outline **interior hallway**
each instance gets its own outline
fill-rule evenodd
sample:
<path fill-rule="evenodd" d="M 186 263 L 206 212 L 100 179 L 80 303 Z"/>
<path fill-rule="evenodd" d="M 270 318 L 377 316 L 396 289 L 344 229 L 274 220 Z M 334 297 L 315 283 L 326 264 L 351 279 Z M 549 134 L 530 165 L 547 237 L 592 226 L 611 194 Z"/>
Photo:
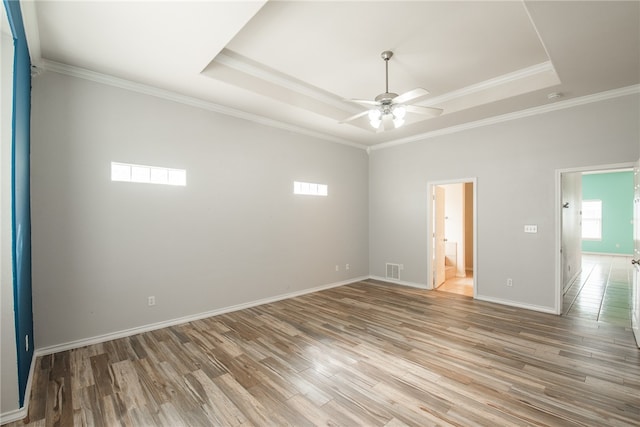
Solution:
<path fill-rule="evenodd" d="M 618 256 L 590 255 L 584 254 L 582 258 L 582 271 L 566 292 L 563 299 L 563 315 L 594 320 L 618 326 L 631 327 L 631 306 L 632 276 L 633 270 L 631 262 L 632 256 Z"/>

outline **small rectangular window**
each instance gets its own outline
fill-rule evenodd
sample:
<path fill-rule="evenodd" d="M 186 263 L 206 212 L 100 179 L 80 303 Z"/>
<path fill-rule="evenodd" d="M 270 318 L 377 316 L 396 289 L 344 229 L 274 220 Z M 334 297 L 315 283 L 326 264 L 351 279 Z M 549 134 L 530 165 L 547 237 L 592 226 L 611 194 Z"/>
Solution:
<path fill-rule="evenodd" d="M 168 182 L 168 170 L 164 168 L 159 168 L 155 167 L 150 169 L 150 181 L 151 183 L 160 184 L 167 184 Z"/>
<path fill-rule="evenodd" d="M 186 186 L 186 170 L 161 167 L 140 165 L 112 162 L 111 165 L 111 180 L 116 181 L 144 183 L 171 185 L 182 186 Z"/>
<path fill-rule="evenodd" d="M 131 181 L 131 166 L 129 165 L 116 163 L 112 163 L 111 170 L 111 177 L 112 181 Z"/>
<path fill-rule="evenodd" d="M 131 166 L 131 182 L 150 183 L 150 168 L 143 166 Z"/>
<path fill-rule="evenodd" d="M 582 239 L 587 240 L 602 240 L 602 200 L 583 200 L 582 205 Z"/>
<path fill-rule="evenodd" d="M 294 194 L 301 195 L 328 196 L 328 187 L 326 184 L 310 183 L 294 181 Z"/>
<path fill-rule="evenodd" d="M 172 169 L 168 171 L 168 183 L 171 185 L 178 185 L 185 186 L 186 184 L 186 171 L 184 170 Z"/>

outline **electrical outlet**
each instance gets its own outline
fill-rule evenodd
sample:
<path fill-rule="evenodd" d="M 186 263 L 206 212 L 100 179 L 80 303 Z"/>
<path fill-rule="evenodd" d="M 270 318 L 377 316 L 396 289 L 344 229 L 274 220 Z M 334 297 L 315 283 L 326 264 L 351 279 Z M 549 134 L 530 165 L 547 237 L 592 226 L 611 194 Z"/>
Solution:
<path fill-rule="evenodd" d="M 339 265 L 335 265 L 335 271 L 339 271 Z"/>
<path fill-rule="evenodd" d="M 148 299 L 148 306 L 155 306 L 156 303 L 155 296 L 149 296 Z"/>
<path fill-rule="evenodd" d="M 350 265 L 348 264 L 345 265 L 345 270 L 349 270 L 350 269 Z"/>
<path fill-rule="evenodd" d="M 513 283 L 512 278 L 508 278 L 507 281 L 507 285 L 508 287 L 512 287 L 513 285 Z"/>
<path fill-rule="evenodd" d="M 537 233 L 537 225 L 525 225 L 524 228 L 524 232 L 527 233 Z"/>

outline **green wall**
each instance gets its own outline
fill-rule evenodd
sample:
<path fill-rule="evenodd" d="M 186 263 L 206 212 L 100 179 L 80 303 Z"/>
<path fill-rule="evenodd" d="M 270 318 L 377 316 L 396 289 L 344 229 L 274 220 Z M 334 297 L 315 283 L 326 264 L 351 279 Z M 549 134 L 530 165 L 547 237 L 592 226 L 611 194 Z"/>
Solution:
<path fill-rule="evenodd" d="M 633 171 L 607 173 L 585 174 L 582 178 L 582 200 L 590 200 L 597 199 L 602 200 L 602 241 L 582 241 L 582 250 L 586 252 L 621 254 L 633 254 L 633 200 L 634 194 Z"/>

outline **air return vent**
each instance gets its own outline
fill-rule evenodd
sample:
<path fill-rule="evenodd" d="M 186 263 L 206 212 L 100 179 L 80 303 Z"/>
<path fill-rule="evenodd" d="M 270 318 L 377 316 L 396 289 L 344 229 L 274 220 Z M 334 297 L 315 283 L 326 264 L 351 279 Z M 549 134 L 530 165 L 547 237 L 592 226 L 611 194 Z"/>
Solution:
<path fill-rule="evenodd" d="M 400 278 L 400 265 L 398 264 L 386 263 L 386 278 L 389 279 L 394 279 L 399 280 Z"/>

